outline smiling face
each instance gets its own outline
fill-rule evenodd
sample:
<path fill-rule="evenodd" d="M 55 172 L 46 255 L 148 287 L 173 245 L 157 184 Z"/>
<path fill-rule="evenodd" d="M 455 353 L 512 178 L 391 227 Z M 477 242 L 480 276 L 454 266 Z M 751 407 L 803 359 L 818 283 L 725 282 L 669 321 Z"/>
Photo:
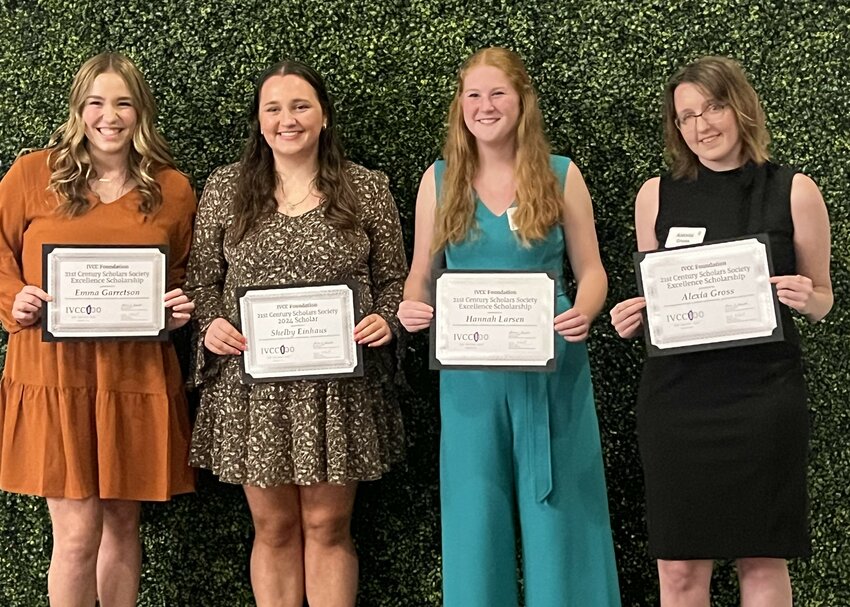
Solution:
<path fill-rule="evenodd" d="M 736 169 L 743 164 L 742 151 L 742 142 L 734 110 L 728 104 L 721 112 L 712 111 L 712 106 L 717 107 L 718 101 L 707 96 L 703 89 L 692 83 L 685 82 L 676 87 L 673 93 L 673 99 L 676 115 L 680 123 L 686 118 L 690 116 L 679 129 L 682 137 L 688 147 L 698 158 L 701 163 L 708 168 L 717 171 Z"/>
<path fill-rule="evenodd" d="M 83 102 L 82 114 L 89 151 L 92 155 L 106 157 L 113 156 L 128 156 L 137 124 L 138 116 L 130 90 L 123 78 L 114 72 L 103 72 L 95 78 Z"/>
<path fill-rule="evenodd" d="M 515 142 L 517 126 L 521 111 L 520 97 L 507 75 L 501 69 L 488 65 L 479 65 L 468 70 L 463 76 L 462 107 L 464 123 L 479 145 L 497 145 Z"/>
<path fill-rule="evenodd" d="M 259 97 L 259 122 L 260 130 L 266 142 L 272 150 L 276 159 L 292 159 L 296 158 L 313 159 L 318 156 L 319 140 L 325 117 L 315 90 L 305 79 L 292 74 L 271 76 L 263 83 Z"/>

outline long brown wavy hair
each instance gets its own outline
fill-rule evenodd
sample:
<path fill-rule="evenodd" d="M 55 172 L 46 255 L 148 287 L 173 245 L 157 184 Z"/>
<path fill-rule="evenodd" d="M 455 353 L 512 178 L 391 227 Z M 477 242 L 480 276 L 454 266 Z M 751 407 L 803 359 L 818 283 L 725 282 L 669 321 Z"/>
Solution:
<path fill-rule="evenodd" d="M 742 144 L 742 154 L 744 162 L 751 161 L 761 165 L 769 159 L 770 136 L 765 125 L 765 116 L 759 99 L 740 64 L 730 58 L 715 56 L 705 56 L 682 68 L 672 76 L 665 87 L 663 99 L 663 118 L 665 146 L 673 177 L 696 179 L 699 162 L 697 156 L 690 150 L 676 125 L 676 110 L 674 100 L 675 89 L 681 84 L 690 83 L 700 88 L 703 94 L 717 102 L 728 105 L 734 112 Z"/>
<path fill-rule="evenodd" d="M 315 187 L 322 197 L 325 217 L 328 223 L 344 232 L 350 232 L 358 227 L 358 198 L 345 168 L 346 161 L 343 149 L 336 131 L 335 113 L 331 99 L 321 76 L 312 68 L 298 61 L 286 60 L 267 68 L 257 80 L 250 112 L 250 133 L 242 154 L 235 196 L 232 205 L 234 219 L 230 232 L 230 242 L 237 243 L 264 216 L 277 212 L 277 203 L 274 195 L 280 179 L 275 169 L 273 153 L 260 131 L 259 116 L 260 92 L 266 81 L 273 76 L 295 75 L 307 82 L 315 91 L 325 119 L 325 123 L 318 140 L 318 172 L 315 182 Z"/>
<path fill-rule="evenodd" d="M 155 128 L 156 105 L 152 92 L 141 73 L 129 58 L 120 54 L 107 52 L 95 56 L 85 62 L 74 77 L 69 96 L 69 117 L 52 135 L 48 145 L 51 150 L 48 157 L 48 164 L 51 172 L 48 189 L 56 194 L 59 202 L 58 212 L 71 216 L 82 215 L 91 207 L 86 195 L 89 191 L 89 182 L 98 176 L 93 166 L 87 147 L 86 128 L 82 115 L 86 100 L 96 78 L 103 73 L 115 73 L 123 79 L 129 90 L 133 107 L 138 115 L 128 159 L 128 174 L 136 182 L 141 201 L 139 209 L 145 216 L 154 213 L 162 204 L 161 188 L 155 179 L 156 174 L 164 168 L 176 168 L 168 144 Z"/>
<path fill-rule="evenodd" d="M 558 181 L 550 165 L 550 146 L 543 129 L 543 119 L 539 108 L 536 94 L 523 62 L 517 54 L 504 48 L 492 47 L 480 50 L 467 59 L 458 74 L 456 91 L 449 110 L 447 135 L 443 150 L 446 166 L 435 221 L 435 232 L 432 244 L 432 253 L 440 252 L 448 243 L 457 243 L 465 238 L 474 224 L 474 194 L 472 185 L 479 163 L 476 141 L 465 125 L 462 106 L 465 75 L 473 68 L 482 65 L 494 67 L 505 73 L 520 98 L 520 108 L 515 141 L 516 148 L 515 169 L 517 210 L 514 216 L 518 236 L 524 245 L 546 237 L 550 228 L 561 220 L 563 197 Z"/>

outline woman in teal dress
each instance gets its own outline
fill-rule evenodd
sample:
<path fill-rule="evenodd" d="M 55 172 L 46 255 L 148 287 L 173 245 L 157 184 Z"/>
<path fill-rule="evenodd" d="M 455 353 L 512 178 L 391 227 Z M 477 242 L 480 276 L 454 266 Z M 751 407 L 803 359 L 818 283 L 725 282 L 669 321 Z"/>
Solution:
<path fill-rule="evenodd" d="M 601 310 L 607 290 L 607 278 L 599 256 L 590 196 L 578 168 L 565 157 L 550 156 L 535 93 L 520 57 L 504 48 L 488 48 L 475 53 L 462 67 L 451 108 L 444 157 L 424 172 L 417 199 L 414 256 L 398 315 L 408 332 L 428 328 L 433 315 L 429 290 L 431 267 L 444 253 L 448 269 L 551 270 L 557 277 L 557 309 L 552 328 L 563 338 L 556 340 L 556 369 L 553 373 L 460 370 L 441 372 L 441 491 L 444 606 L 449 607 L 508 607 L 518 605 L 516 531 L 521 535 L 525 603 L 526 607 L 608 607 L 620 605 L 601 450 L 585 341 L 592 320 Z M 578 284 L 575 304 L 568 299 L 562 275 L 565 251 Z"/>

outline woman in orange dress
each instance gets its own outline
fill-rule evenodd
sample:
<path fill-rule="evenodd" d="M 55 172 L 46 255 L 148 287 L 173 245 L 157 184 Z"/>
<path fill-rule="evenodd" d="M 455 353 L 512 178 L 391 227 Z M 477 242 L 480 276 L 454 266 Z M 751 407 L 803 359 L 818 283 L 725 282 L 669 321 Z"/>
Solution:
<path fill-rule="evenodd" d="M 165 245 L 169 247 L 168 287 L 163 306 L 171 310 L 166 328 L 175 329 L 187 323 L 195 306 L 179 288 L 184 278 L 197 199 L 186 177 L 176 169 L 167 144 L 154 128 L 155 102 L 140 72 L 125 56 L 103 53 L 87 61 L 78 72 L 71 87 L 69 119 L 56 131 L 47 149 L 20 156 L 0 183 L 0 320 L 10 336 L 0 392 L 0 489 L 46 497 L 53 528 L 53 553 L 47 582 L 51 605 L 92 607 L 98 598 L 104 607 L 136 605 L 140 570 L 139 514 L 141 501 L 160 501 L 193 490 L 194 476 L 187 464 L 189 423 L 179 367 L 170 341 L 42 341 L 40 321 L 43 303 L 52 299 L 42 288 L 42 244 L 72 244 Z"/>

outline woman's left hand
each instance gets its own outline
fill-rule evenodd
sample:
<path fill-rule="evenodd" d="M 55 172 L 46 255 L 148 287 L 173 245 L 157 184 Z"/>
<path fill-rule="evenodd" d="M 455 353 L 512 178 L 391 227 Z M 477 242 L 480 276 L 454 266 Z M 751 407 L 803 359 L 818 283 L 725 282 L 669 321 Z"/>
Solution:
<path fill-rule="evenodd" d="M 378 314 L 370 314 L 363 318 L 357 325 L 354 330 L 354 339 L 358 344 L 370 347 L 375 347 L 384 345 L 388 343 L 392 340 L 393 336 L 389 326 L 386 320 Z"/>
<path fill-rule="evenodd" d="M 770 282 L 776 286 L 777 294 L 779 301 L 805 315 L 809 312 L 809 303 L 814 291 L 813 281 L 808 277 L 800 275 L 785 275 L 770 277 Z"/>
<path fill-rule="evenodd" d="M 191 315 L 195 308 L 195 305 L 182 290 L 178 288 L 166 293 L 164 297 L 164 306 L 171 309 L 171 313 L 167 323 L 167 328 L 169 331 L 178 329 L 186 324 L 190 320 Z"/>
<path fill-rule="evenodd" d="M 585 340 L 588 336 L 590 328 L 590 320 L 588 316 L 582 313 L 573 307 L 555 317 L 554 322 L 554 329 L 568 342 L 580 342 Z"/>

